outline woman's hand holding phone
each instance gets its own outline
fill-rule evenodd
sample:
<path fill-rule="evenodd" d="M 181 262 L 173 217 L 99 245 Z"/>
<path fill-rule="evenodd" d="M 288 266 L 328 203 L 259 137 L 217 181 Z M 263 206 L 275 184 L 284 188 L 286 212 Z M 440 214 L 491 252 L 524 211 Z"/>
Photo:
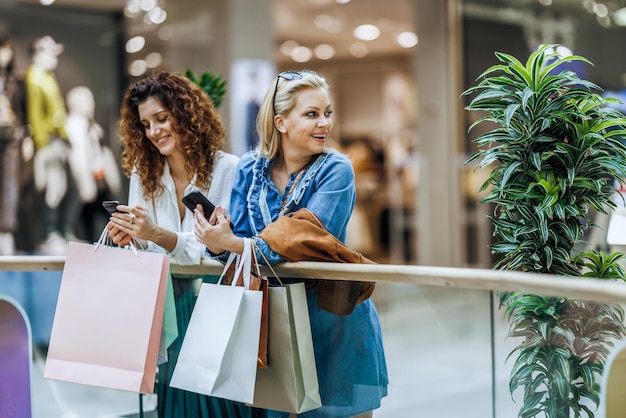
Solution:
<path fill-rule="evenodd" d="M 149 235 L 149 231 L 151 226 L 151 222 L 146 222 L 147 218 L 147 212 L 141 206 L 133 207 L 120 204 L 119 201 L 105 201 L 101 204 L 110 213 L 110 219 L 107 225 L 109 236 L 114 243 L 120 246 L 125 246 L 129 244 L 133 238 L 148 240 L 145 236 Z"/>
<path fill-rule="evenodd" d="M 182 201 L 191 212 L 193 213 L 195 209 L 197 209 L 199 204 L 202 209 L 203 214 L 206 219 L 210 222 L 212 216 L 216 209 L 215 205 L 211 202 L 198 190 L 194 190 L 182 198 Z M 234 229 L 234 225 L 231 223 L 230 224 L 231 231 Z M 215 225 L 212 222 L 211 225 Z"/>
<path fill-rule="evenodd" d="M 228 244 L 232 241 L 238 239 L 233 232 L 229 224 L 229 218 L 224 207 L 217 206 L 207 220 L 204 215 L 203 210 L 200 205 L 194 213 L 194 230 L 196 238 L 199 242 L 207 247 L 212 254 L 220 254 L 228 250 L 232 250 Z"/>

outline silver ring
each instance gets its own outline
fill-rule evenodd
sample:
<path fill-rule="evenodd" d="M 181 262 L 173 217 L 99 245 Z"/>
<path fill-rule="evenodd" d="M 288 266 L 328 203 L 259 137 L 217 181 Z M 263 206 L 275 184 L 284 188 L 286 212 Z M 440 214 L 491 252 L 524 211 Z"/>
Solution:
<path fill-rule="evenodd" d="M 135 215 L 132 213 L 128 214 L 130 215 L 130 221 L 129 219 L 130 224 L 133 224 L 134 223 Z"/>

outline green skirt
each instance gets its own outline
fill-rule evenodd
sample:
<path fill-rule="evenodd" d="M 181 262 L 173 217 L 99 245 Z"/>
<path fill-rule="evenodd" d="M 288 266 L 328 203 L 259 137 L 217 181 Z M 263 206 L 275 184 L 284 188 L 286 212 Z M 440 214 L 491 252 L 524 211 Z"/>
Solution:
<path fill-rule="evenodd" d="M 192 279 L 172 277 L 179 335 L 168 349 L 168 362 L 159 366 L 156 387 L 156 392 L 158 396 L 158 418 L 263 418 L 267 416 L 265 410 L 249 407 L 244 404 L 219 398 L 211 397 L 171 387 L 169 385 L 196 299 L 195 284 L 196 280 Z M 217 282 L 217 277 L 207 276 L 204 281 Z"/>

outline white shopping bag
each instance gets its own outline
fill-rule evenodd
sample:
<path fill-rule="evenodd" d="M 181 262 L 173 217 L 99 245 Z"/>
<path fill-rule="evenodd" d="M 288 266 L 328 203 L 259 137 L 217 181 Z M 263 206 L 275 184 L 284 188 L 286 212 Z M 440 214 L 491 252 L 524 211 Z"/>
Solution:
<path fill-rule="evenodd" d="M 240 258 L 232 254 L 223 270 L 226 271 L 235 258 L 237 258 L 236 278 L 243 271 L 244 287 L 236 286 L 234 280 L 231 286 L 221 285 L 222 278 L 215 284 L 203 283 L 197 298 L 171 381 L 170 386 L 188 391 L 250 404 L 253 400 L 256 379 L 263 292 L 250 290 L 251 242 L 246 238 L 243 253 Z"/>

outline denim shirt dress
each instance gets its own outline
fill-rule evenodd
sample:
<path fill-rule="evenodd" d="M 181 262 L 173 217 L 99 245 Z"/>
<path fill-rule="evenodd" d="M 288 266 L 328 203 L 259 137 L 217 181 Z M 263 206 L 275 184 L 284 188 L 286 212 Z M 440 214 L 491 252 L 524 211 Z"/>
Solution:
<path fill-rule="evenodd" d="M 353 167 L 346 155 L 330 150 L 320 155 L 307 169 L 290 195 L 289 191 L 297 175 L 292 175 L 282 194 L 272 182 L 270 176 L 273 161 L 258 157 L 253 150 L 240 158 L 230 202 L 231 216 L 236 236 L 254 237 L 258 248 L 272 265 L 286 260 L 271 249 L 258 235 L 266 226 L 282 215 L 306 208 L 316 214 L 323 222 L 330 233 L 345 243 L 348 222 L 354 207 L 356 196 Z M 387 395 L 388 378 L 378 314 L 371 299 L 362 302 L 349 316 L 334 315 L 317 307 L 317 289 L 311 289 L 307 295 L 322 407 L 299 415 L 305 418 L 330 418 L 351 417 L 378 408 L 383 397 Z M 268 410 L 268 417 L 289 417 L 287 413 Z M 285 207 L 280 210 L 286 197 Z"/>

